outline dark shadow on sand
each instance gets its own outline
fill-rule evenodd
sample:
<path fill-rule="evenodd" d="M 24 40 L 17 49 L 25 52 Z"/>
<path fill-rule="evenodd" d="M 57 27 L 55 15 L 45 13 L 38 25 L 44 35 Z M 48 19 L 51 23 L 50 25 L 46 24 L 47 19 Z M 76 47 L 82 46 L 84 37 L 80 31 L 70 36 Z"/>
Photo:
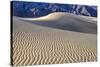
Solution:
<path fill-rule="evenodd" d="M 41 26 L 51 27 L 51 28 L 61 29 L 61 30 L 69 30 L 69 31 L 81 32 L 81 33 L 91 33 L 91 34 L 96 34 L 97 33 L 97 25 L 93 23 L 91 23 L 87 21 L 79 20 L 81 19 L 73 18 L 76 19 L 76 21 L 74 20 L 74 21 L 67 21 L 65 20 L 65 21 L 29 21 L 29 20 L 21 20 L 29 23 L 36 24 L 36 25 L 41 25 Z M 74 21 L 75 21 L 75 22 Z"/>

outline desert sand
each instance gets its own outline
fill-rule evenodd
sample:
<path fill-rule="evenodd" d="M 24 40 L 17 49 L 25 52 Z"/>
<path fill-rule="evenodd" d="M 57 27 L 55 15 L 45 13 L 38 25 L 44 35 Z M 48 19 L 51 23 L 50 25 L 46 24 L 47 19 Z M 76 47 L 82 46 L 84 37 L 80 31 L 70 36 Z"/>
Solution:
<path fill-rule="evenodd" d="M 14 66 L 27 65 L 33 65 L 46 64 L 71 63 L 85 62 L 96 61 L 97 59 L 97 36 L 96 32 L 97 22 L 95 17 L 93 20 L 90 18 L 80 16 L 66 13 L 62 13 L 58 12 L 59 13 L 53 13 L 43 17 L 37 18 L 25 18 L 13 17 L 13 45 L 12 43 L 13 48 L 12 52 L 13 54 L 11 55 L 12 59 L 12 63 Z"/>

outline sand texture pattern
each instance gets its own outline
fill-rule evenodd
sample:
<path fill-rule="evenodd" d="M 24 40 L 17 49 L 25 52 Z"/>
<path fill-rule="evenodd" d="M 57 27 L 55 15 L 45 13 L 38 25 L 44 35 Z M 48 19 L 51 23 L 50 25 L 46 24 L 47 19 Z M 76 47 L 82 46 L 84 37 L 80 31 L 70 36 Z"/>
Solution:
<path fill-rule="evenodd" d="M 23 18 L 13 17 L 13 42 L 12 47 L 13 45 L 12 56 L 12 62 L 14 66 L 29 65 L 49 64 L 71 63 L 84 62 L 96 61 L 97 59 L 97 44 L 96 25 L 96 21 L 90 19 L 85 19 L 85 17 L 81 17 L 76 15 L 61 13 L 53 13 L 49 15 L 44 17 L 32 19 L 26 18 L 27 19 Z"/>

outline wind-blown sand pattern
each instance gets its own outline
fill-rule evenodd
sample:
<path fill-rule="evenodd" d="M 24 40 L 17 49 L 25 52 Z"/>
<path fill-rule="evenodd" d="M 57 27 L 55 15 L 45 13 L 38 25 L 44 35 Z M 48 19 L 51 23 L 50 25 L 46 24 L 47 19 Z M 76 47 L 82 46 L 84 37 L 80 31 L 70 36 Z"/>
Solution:
<path fill-rule="evenodd" d="M 24 19 L 24 18 L 13 17 L 13 47 L 12 62 L 14 66 L 21 65 L 30 65 L 47 64 L 55 64 L 62 63 L 85 62 L 96 61 L 97 59 L 97 54 L 96 50 L 97 48 L 96 43 L 97 45 L 96 38 L 97 40 L 96 29 L 96 21 L 95 21 L 91 19 L 87 19 L 76 15 L 64 13 L 53 13 L 49 15 L 44 17 L 32 19 L 28 18 Z"/>

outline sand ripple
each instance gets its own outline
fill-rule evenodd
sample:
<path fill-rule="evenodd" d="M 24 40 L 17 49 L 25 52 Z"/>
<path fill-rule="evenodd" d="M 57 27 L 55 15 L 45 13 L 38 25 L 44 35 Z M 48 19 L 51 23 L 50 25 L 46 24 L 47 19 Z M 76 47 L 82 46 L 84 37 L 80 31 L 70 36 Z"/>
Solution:
<path fill-rule="evenodd" d="M 69 36 L 70 34 L 62 32 L 52 31 L 53 32 L 46 31 L 48 32 L 39 31 L 41 32 L 19 32 L 13 33 L 13 62 L 14 65 L 30 65 L 45 64 L 49 64 L 64 63 L 81 62 L 92 61 L 96 61 L 96 46 L 94 45 L 96 42 L 96 41 L 92 39 L 95 39 L 95 35 L 91 35 L 89 36 L 91 37 L 86 37 L 90 35 L 87 35 L 82 36 L 82 34 L 80 34 L 81 38 L 77 36 L 77 33 L 76 36 L 74 32 L 74 35 L 70 36 Z M 75 38 L 76 37 L 78 38 Z"/>
<path fill-rule="evenodd" d="M 91 21 L 88 19 L 90 22 L 85 22 L 87 21 L 87 20 L 84 20 L 85 19 L 77 16 L 70 15 L 60 14 L 60 17 L 57 13 L 58 18 L 56 17 L 55 19 L 57 19 L 52 23 L 55 23 L 54 27 L 58 21 L 61 24 L 63 24 L 62 21 L 64 22 L 70 20 L 68 21 L 72 21 L 71 19 L 70 19 L 71 17 L 78 18 L 77 20 L 75 19 L 71 23 L 72 25 L 76 24 L 77 26 L 77 28 L 75 27 L 77 29 L 80 29 L 80 32 L 75 31 L 71 30 L 62 30 L 58 28 L 55 28 L 51 26 L 46 26 L 38 24 L 34 24 L 36 21 L 33 20 L 32 23 L 28 22 L 29 21 L 24 21 L 14 18 L 13 19 L 13 32 L 12 37 L 13 35 L 12 53 L 11 57 L 12 59 L 12 63 L 14 66 L 27 65 L 31 65 L 48 64 L 53 64 L 64 63 L 85 62 L 96 61 L 97 59 L 97 48 L 96 43 L 97 45 L 97 39 L 96 32 L 93 34 L 94 31 L 96 31 L 96 24 L 93 22 L 94 23 L 90 23 Z M 46 20 L 50 19 L 49 20 L 49 22 L 52 18 L 54 20 L 54 18 L 47 17 Z M 68 24 L 71 22 L 67 22 L 65 22 Z M 43 19 L 45 19 L 44 17 L 42 20 L 43 23 Z M 64 19 L 59 19 L 59 18 L 63 18 Z M 72 26 L 68 27 L 71 28 L 72 28 Z M 90 33 L 85 33 L 85 32 L 89 32 Z M 53 15 L 54 17 L 56 16 L 55 15 Z M 67 19 L 66 17 L 67 15 Z M 41 18 L 40 19 L 41 21 Z M 74 27 L 73 28 L 74 30 Z"/>

